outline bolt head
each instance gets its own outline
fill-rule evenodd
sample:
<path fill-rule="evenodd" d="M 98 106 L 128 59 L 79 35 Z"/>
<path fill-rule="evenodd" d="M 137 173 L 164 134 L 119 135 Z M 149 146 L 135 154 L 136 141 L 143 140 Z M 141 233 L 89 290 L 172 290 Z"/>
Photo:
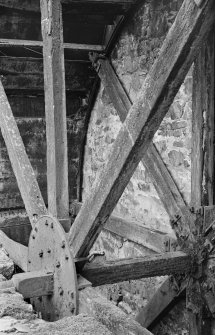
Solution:
<path fill-rule="evenodd" d="M 58 260 L 56 263 L 56 267 L 59 268 L 60 268 L 60 262 Z"/>

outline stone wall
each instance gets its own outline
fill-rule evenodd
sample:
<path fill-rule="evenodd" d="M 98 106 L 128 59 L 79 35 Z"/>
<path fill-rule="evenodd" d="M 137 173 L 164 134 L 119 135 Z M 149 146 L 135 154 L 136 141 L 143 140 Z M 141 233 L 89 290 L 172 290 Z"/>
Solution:
<path fill-rule="evenodd" d="M 161 1 L 149 0 L 138 7 L 134 14 L 125 25 L 111 56 L 112 64 L 125 89 L 133 102 L 138 94 L 149 70 L 159 53 L 160 48 L 182 2 L 181 0 L 165 0 Z M 154 138 L 154 142 L 166 165 L 178 186 L 186 202 L 190 201 L 190 184 L 191 124 L 191 118 L 192 70 L 191 68 L 172 105 Z M 101 85 L 91 116 L 89 127 L 85 152 L 83 201 L 89 195 L 108 159 L 113 144 L 121 125 L 118 115 L 106 93 L 105 88 Z M 116 207 L 114 213 L 127 219 L 130 218 L 145 226 L 161 230 L 172 234 L 168 216 L 149 177 L 145 171 L 144 166 L 140 163 Z M 156 278 L 128 283 L 124 283 L 102 288 L 104 293 L 117 302 L 119 298 L 127 304 L 123 306 L 130 313 L 136 313 L 142 305 L 146 304 L 162 280 L 161 278 Z M 118 237 L 102 232 L 93 249 L 104 250 L 108 258 L 119 257 L 127 257 L 135 255 L 146 254 L 146 250 L 140 248 L 128 241 L 120 244 Z M 169 334 L 168 330 L 165 334 Z"/>

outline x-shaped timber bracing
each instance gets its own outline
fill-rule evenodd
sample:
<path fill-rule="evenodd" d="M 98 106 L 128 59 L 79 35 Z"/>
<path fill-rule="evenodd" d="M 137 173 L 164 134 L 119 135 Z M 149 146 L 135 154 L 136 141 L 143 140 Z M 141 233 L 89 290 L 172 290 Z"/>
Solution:
<path fill-rule="evenodd" d="M 99 233 L 110 215 L 141 159 L 146 160 L 148 147 L 152 151 L 156 151 L 150 144 L 153 137 L 168 110 L 194 59 L 202 43 L 213 26 L 215 13 L 215 5 L 213 0 L 203 1 L 198 7 L 193 0 L 185 0 L 171 28 L 161 49 L 160 55 L 150 71 L 145 81 L 140 94 L 132 106 L 129 100 L 124 108 L 124 114 L 128 114 L 115 141 L 110 159 L 97 187 L 83 205 L 69 233 L 68 240 L 57 219 L 49 215 L 44 203 L 35 177 L 23 144 L 2 85 L 0 85 L 0 103 L 1 129 L 8 151 L 9 155 L 33 230 L 30 237 L 28 252 L 28 264 L 22 266 L 24 270 L 33 271 L 43 272 L 41 276 L 46 283 L 48 271 L 48 285 L 44 285 L 45 294 L 40 292 L 35 304 L 50 319 L 47 310 L 50 299 L 45 298 L 48 294 L 53 302 L 49 307 L 54 310 L 54 319 L 77 313 L 78 287 L 74 258 L 87 259 L 88 254 Z M 164 274 L 186 273 L 189 279 L 187 299 L 188 305 L 196 317 L 200 312 L 200 306 L 207 302 L 208 309 L 213 314 L 213 305 L 209 302 L 214 301 L 213 292 L 208 290 L 208 281 L 214 282 L 213 273 L 214 266 L 212 245 L 213 229 L 204 230 L 202 215 L 198 214 L 191 214 L 187 208 L 181 206 L 183 200 L 176 204 L 183 215 L 181 219 L 172 225 L 182 251 L 173 253 L 139 258 L 135 260 L 124 260 L 106 264 L 102 270 L 102 265 L 82 266 L 77 269 L 86 275 L 90 273 L 93 283 L 93 272 L 110 281 L 116 282 L 122 279 L 120 274 L 124 273 L 124 280 Z M 66 289 L 68 304 L 60 313 L 56 302 L 65 294 Z M 9 241 L 6 247 L 11 256 L 14 252 L 15 242 Z M 69 278 L 63 275 L 65 264 L 69 264 L 70 270 Z M 196 327 L 195 334 L 202 334 L 200 328 Z M 113 268 L 117 276 L 110 279 Z M 1 233 L 1 241 L 4 246 L 5 236 Z M 54 281 L 54 289 L 50 289 L 49 283 Z"/>

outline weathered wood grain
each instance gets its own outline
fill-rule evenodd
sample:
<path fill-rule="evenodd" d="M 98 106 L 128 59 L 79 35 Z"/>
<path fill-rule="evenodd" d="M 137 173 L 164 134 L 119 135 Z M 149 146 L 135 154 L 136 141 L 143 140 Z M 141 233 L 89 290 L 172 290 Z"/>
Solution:
<path fill-rule="evenodd" d="M 43 65 L 43 60 L 39 58 L 13 57 L 0 57 L 0 72 L 1 78 L 3 85 L 6 90 L 16 90 L 41 91 L 42 94 L 44 90 Z M 92 85 L 96 75 L 94 71 L 90 68 L 89 64 L 85 63 L 75 63 L 71 61 L 65 61 L 65 71 L 66 89 L 67 95 L 73 92 L 84 92 L 89 90 Z"/>
<path fill-rule="evenodd" d="M 215 121 L 214 117 L 215 103 L 215 35 L 214 26 L 207 38 L 204 42 L 198 56 L 195 60 L 194 64 L 193 85 L 193 91 L 192 102 L 193 100 L 192 141 L 191 172 L 191 203 L 194 208 L 202 206 L 210 206 L 214 205 L 215 197 L 215 182 L 214 137 Z M 205 311 L 208 307 L 204 303 L 199 304 L 198 299 L 202 294 L 201 283 L 196 279 L 188 285 L 187 294 L 187 304 L 189 307 L 189 330 L 191 335 L 212 334 L 211 320 L 205 315 Z M 195 297 L 193 300 L 193 292 L 195 292 Z M 207 209 L 204 216 L 207 217 Z"/>
<path fill-rule="evenodd" d="M 135 319 L 138 322 L 145 328 L 149 328 L 152 324 L 154 322 L 159 318 L 160 314 L 164 312 L 170 304 L 172 304 L 176 299 L 184 290 L 186 285 L 186 281 L 184 281 L 180 287 L 179 287 L 177 282 L 175 281 L 174 277 L 170 276 L 172 277 L 167 278 L 157 290 L 148 303 L 145 307 L 143 307 L 137 315 Z"/>
<path fill-rule="evenodd" d="M 54 289 L 54 281 L 53 274 L 47 273 L 43 271 L 37 271 L 33 272 L 28 272 L 16 274 L 11 278 L 13 279 L 0 283 L 0 290 L 3 289 L 14 287 L 20 294 L 22 294 L 25 299 L 30 298 L 50 295 L 53 293 Z"/>
<path fill-rule="evenodd" d="M 43 296 L 50 295 L 53 293 L 54 289 L 54 278 L 52 273 L 47 273 L 43 271 L 35 271 L 33 272 L 27 272 L 14 275 L 12 279 L 14 285 L 16 290 L 23 295 L 24 298 L 30 298 Z"/>
<path fill-rule="evenodd" d="M 126 314 L 119 308 L 105 298 L 94 289 L 92 288 L 88 288 L 79 292 L 79 312 L 85 314 L 91 315 L 103 324 L 107 326 L 107 327 L 113 334 L 118 335 L 152 335 L 152 333 L 145 329 L 141 326 L 131 317 Z"/>
<path fill-rule="evenodd" d="M 151 179 L 166 210 L 170 217 L 170 219 L 174 219 L 176 214 L 180 212 L 186 205 L 186 204 L 175 182 L 169 172 L 154 144 L 152 142 L 149 146 L 147 151 L 142 159 L 142 162 L 146 169 Z M 124 122 L 129 111 L 132 105 L 132 103 L 123 86 L 117 76 L 115 72 L 108 59 L 100 58 L 96 63 L 98 66 L 98 74 L 102 82 L 104 87 L 112 102 L 115 108 L 119 115 L 121 121 Z M 95 55 L 98 57 L 100 55 Z"/>
<path fill-rule="evenodd" d="M 1 121 L 0 126 L 1 130 L 7 149 L 14 173 L 16 177 L 17 181 L 30 221 L 33 227 L 35 221 L 39 216 L 47 213 L 47 211 L 32 167 L 26 153 L 25 148 L 18 129 L 16 122 L 14 118 L 7 98 L 3 87 L 1 82 L 0 84 L 0 113 Z"/>
<path fill-rule="evenodd" d="M 36 12 L 40 12 L 40 5 L 39 0 L 10 0 L 6 1 L 4 0 L 0 0 L 0 5 L 1 7 L 17 9 L 25 11 Z M 131 4 L 135 3 L 135 0 L 86 0 L 78 1 L 62 0 L 62 3 L 68 4 L 72 4 L 81 2 L 83 4 L 88 4 L 86 3 L 93 4 L 101 4 L 116 5 L 124 5 Z"/>
<path fill-rule="evenodd" d="M 170 253 L 159 254 L 151 256 L 138 257 L 138 258 L 121 259 L 110 261 L 106 261 L 99 264 L 98 262 L 87 264 L 80 273 L 83 277 L 89 280 L 92 284 L 92 286 L 98 286 L 106 284 L 110 284 L 119 282 L 123 281 L 139 279 L 148 277 L 161 276 L 170 274 L 174 274 L 189 273 L 191 269 L 191 257 L 183 252 L 168 252 Z"/>
<path fill-rule="evenodd" d="M 214 137 L 215 121 L 214 117 L 215 103 L 215 95 L 214 91 L 215 83 L 214 75 L 215 71 L 215 34 L 213 30 L 206 41 L 203 45 L 199 54 L 194 63 L 193 86 L 193 100 L 192 141 L 192 147 L 191 182 L 191 191 L 192 195 L 191 200 L 191 205 L 198 208 L 203 205 L 205 206 L 214 204 L 215 192 L 214 188 L 215 176 L 214 163 L 215 165 L 214 154 Z"/>
<path fill-rule="evenodd" d="M 174 238 L 163 232 L 158 230 L 154 230 L 148 227 L 146 227 L 135 222 L 115 215 L 111 215 L 107 221 L 103 229 L 135 243 L 139 244 L 146 248 L 158 253 L 165 252 L 165 243 L 169 237 L 174 241 Z M 75 201 L 70 205 L 70 209 L 73 219 L 77 216 L 80 210 L 82 205 L 80 202 Z"/>
<path fill-rule="evenodd" d="M 9 256 L 13 261 L 14 263 L 20 267 L 23 271 L 27 271 L 28 250 L 28 248 L 19 243 L 16 242 L 7 237 L 7 235 L 1 231 L 0 232 L 0 242 L 9 255 Z"/>
<path fill-rule="evenodd" d="M 43 43 L 42 41 L 32 40 L 17 39 L 1 38 L 0 41 L 0 46 L 5 47 L 21 46 L 28 47 L 34 47 L 41 48 L 43 47 Z M 101 45 L 82 44 L 74 43 L 63 43 L 64 50 L 65 49 L 75 50 L 94 51 L 100 52 L 104 51 L 104 47 Z"/>
<path fill-rule="evenodd" d="M 62 12 L 60 0 L 54 1 L 41 0 L 41 21 L 43 41 L 44 82 L 45 86 L 45 103 L 46 125 L 47 153 L 47 181 L 48 207 L 53 216 L 63 219 L 68 219 L 69 215 L 69 202 L 68 179 L 68 166 L 67 143 L 66 107 L 65 84 L 65 71 L 64 62 L 63 39 Z"/>
<path fill-rule="evenodd" d="M 201 8 L 197 8 L 195 3 L 191 0 L 185 0 L 171 28 L 161 49 L 159 57 L 148 74 L 138 98 L 132 107 L 113 145 L 112 153 L 98 184 L 86 200 L 71 229 L 69 239 L 75 257 L 84 256 L 88 253 L 102 228 L 113 210 L 142 157 L 147 150 L 149 145 L 163 118 L 167 112 L 195 57 L 199 47 L 212 26 L 214 21 L 215 5 L 212 0 L 205 1 Z"/>

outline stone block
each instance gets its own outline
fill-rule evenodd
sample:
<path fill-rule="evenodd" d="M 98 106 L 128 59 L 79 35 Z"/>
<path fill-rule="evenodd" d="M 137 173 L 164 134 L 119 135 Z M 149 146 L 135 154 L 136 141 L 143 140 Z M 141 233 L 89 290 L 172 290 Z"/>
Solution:
<path fill-rule="evenodd" d="M 177 167 L 181 165 L 183 165 L 184 161 L 184 154 L 182 152 L 174 150 L 173 150 L 169 152 L 168 155 L 171 166 L 172 164 L 175 167 Z"/>

